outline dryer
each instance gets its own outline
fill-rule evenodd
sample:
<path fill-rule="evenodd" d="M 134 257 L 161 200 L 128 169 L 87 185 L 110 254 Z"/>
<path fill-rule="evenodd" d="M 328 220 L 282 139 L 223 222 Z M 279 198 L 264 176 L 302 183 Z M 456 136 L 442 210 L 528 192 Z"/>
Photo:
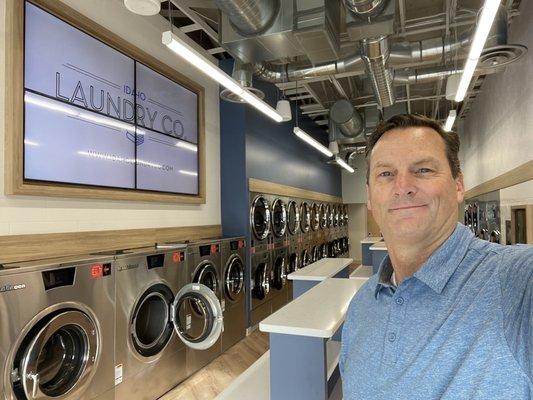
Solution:
<path fill-rule="evenodd" d="M 272 239 L 271 224 L 272 217 L 271 208 L 269 197 L 263 194 L 255 193 L 250 193 L 250 225 L 251 231 L 250 252 L 259 252 L 271 250 Z"/>
<path fill-rule="evenodd" d="M 271 264 L 271 255 L 270 250 L 258 253 L 252 254 L 251 261 L 251 275 L 250 279 L 251 295 L 251 326 L 254 326 L 271 313 L 271 308 L 270 301 L 272 297 L 271 290 L 271 275 L 272 271 Z"/>
<path fill-rule="evenodd" d="M 221 351 L 224 352 L 246 336 L 246 310 L 245 287 L 245 273 L 246 243 L 243 237 L 236 238 L 226 238 L 221 240 L 222 289 L 223 294 L 221 303 L 224 317 L 224 329 L 222 336 L 221 343 L 222 347 Z"/>
<path fill-rule="evenodd" d="M 273 312 L 285 305 L 287 301 L 287 275 L 288 253 L 288 246 L 275 249 L 272 253 L 271 291 L 272 295 L 272 310 Z"/>
<path fill-rule="evenodd" d="M 288 235 L 291 240 L 299 235 L 300 231 L 300 209 L 299 205 L 296 200 L 292 199 L 288 201 L 287 210 L 287 227 Z"/>
<path fill-rule="evenodd" d="M 273 240 L 274 244 L 273 248 L 276 248 L 287 245 L 287 228 L 288 222 L 287 203 L 285 198 L 280 197 L 276 197 L 272 203 L 272 210 L 271 215 Z"/>
<path fill-rule="evenodd" d="M 189 283 L 204 285 L 211 290 L 220 303 L 222 296 L 222 276 L 220 243 L 219 239 L 197 241 L 193 243 L 189 243 L 187 247 L 188 269 L 188 279 Z M 222 347 L 220 338 L 218 341 L 208 348 L 202 349 L 187 348 L 187 372 L 193 373 L 206 365 L 221 354 Z M 195 336 L 201 336 L 203 331 L 206 327 L 208 314 L 194 303 L 191 303 L 190 312 L 187 317 L 190 321 L 190 335 Z"/>
<path fill-rule="evenodd" d="M 1 322 L 0 349 L 0 364 L 2 375 L 0 381 L 0 391 L 5 399 L 15 399 L 110 400 L 114 399 L 114 359 L 115 276 L 111 257 L 88 257 L 64 258 L 7 265 L 0 269 L 0 318 Z"/>
<path fill-rule="evenodd" d="M 134 398 L 138 400 L 150 400 L 161 396 L 187 377 L 186 362 L 186 344 L 174 334 L 175 330 L 172 320 L 171 309 L 178 292 L 187 282 L 186 245 L 173 245 L 164 249 L 150 247 L 120 251 L 115 254 L 117 307 L 116 317 L 115 358 L 116 400 L 125 400 Z"/>

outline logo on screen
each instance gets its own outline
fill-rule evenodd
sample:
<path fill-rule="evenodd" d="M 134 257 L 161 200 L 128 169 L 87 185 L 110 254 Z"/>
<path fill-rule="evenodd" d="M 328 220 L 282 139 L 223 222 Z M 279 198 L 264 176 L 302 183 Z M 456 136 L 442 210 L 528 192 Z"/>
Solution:
<path fill-rule="evenodd" d="M 136 136 L 135 134 L 128 131 L 127 130 L 126 135 L 127 139 L 134 143 L 138 146 L 144 143 L 145 137 L 144 139 L 144 135 L 137 135 L 137 140 L 136 142 L 135 136 Z"/>

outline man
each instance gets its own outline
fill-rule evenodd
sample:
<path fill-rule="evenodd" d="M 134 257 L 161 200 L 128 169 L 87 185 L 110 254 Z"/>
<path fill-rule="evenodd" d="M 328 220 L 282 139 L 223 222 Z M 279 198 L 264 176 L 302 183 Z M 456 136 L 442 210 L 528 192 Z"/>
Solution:
<path fill-rule="evenodd" d="M 340 364 L 344 399 L 531 399 L 533 395 L 532 371 L 533 353 L 533 246 L 503 246 L 478 239 L 463 225 L 457 223 L 458 204 L 462 203 L 464 196 L 463 178 L 458 159 L 459 139 L 456 133 L 443 131 L 437 122 L 418 115 L 398 115 L 379 125 L 367 144 L 368 173 L 367 178 L 368 207 L 380 228 L 388 248 L 388 255 L 380 265 L 378 273 L 369 279 L 352 300 L 343 330 Z"/>

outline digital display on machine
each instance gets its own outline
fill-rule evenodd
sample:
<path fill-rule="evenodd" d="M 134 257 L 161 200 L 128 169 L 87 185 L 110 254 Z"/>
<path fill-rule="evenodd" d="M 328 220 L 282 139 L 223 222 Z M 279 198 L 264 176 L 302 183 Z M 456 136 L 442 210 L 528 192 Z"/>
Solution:
<path fill-rule="evenodd" d="M 203 246 L 199 246 L 199 253 L 201 257 L 206 256 L 208 256 L 212 254 L 212 246 L 210 245 L 201 245 Z"/>
<path fill-rule="evenodd" d="M 150 269 L 156 268 L 160 268 L 164 266 L 165 254 L 156 254 L 158 255 L 153 255 L 147 256 L 147 268 Z"/>
<path fill-rule="evenodd" d="M 34 5 L 26 1 L 25 6 L 24 90 L 24 176 L 26 180 L 145 190 L 198 195 L 198 95 L 155 71 Z"/>

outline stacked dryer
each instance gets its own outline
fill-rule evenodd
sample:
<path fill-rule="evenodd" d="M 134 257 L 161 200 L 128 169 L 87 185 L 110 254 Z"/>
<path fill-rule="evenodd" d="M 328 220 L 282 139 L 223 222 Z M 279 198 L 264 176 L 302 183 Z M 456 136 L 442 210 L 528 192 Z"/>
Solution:
<path fill-rule="evenodd" d="M 271 290 L 272 296 L 272 313 L 287 303 L 287 277 L 289 243 L 287 235 L 288 214 L 287 211 L 287 199 L 282 197 L 271 197 L 272 201 L 272 223 L 273 245 L 271 254 L 272 258 Z"/>

